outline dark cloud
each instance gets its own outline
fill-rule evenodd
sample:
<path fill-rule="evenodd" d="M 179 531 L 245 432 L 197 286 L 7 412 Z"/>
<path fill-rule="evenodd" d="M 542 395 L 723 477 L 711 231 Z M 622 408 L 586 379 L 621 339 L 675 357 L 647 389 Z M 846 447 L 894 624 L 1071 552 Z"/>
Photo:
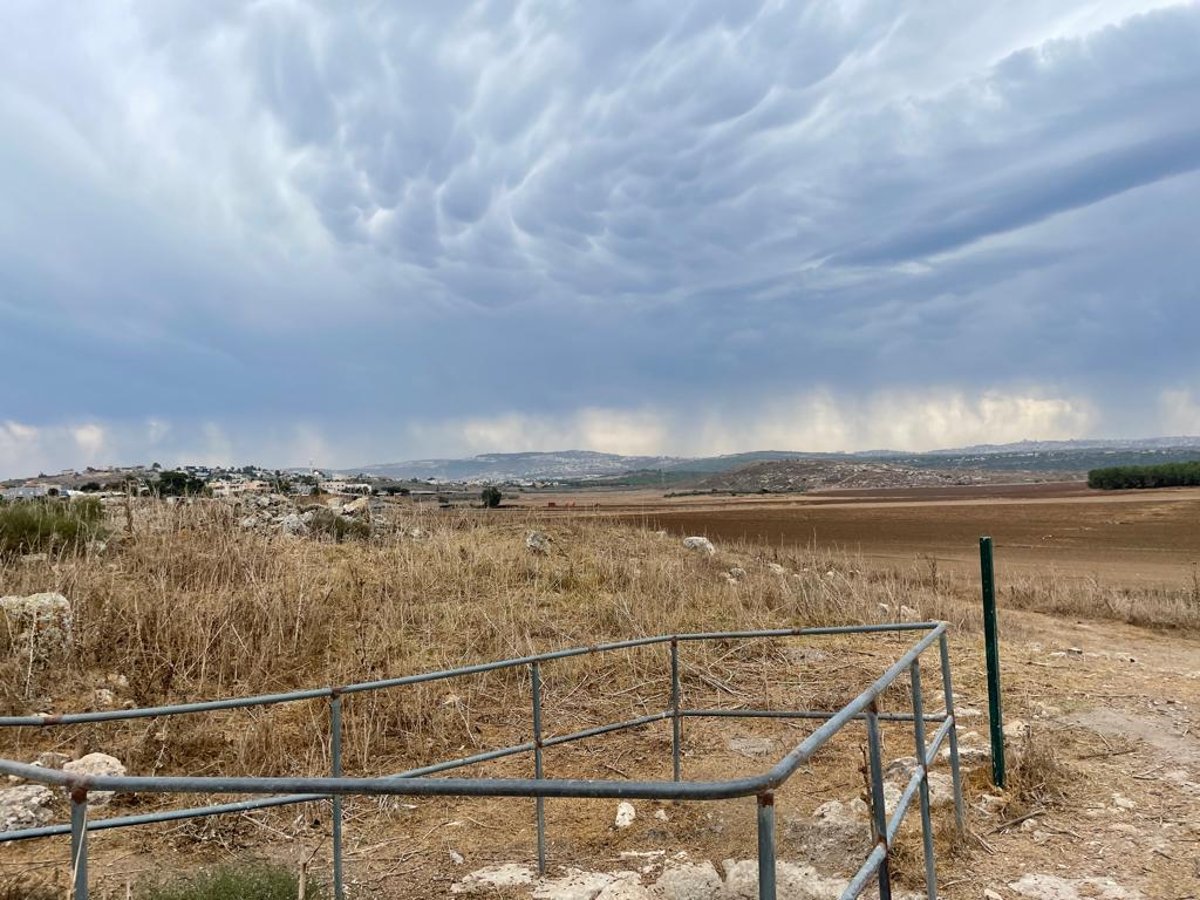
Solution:
<path fill-rule="evenodd" d="M 84 4 L 76 27 L 65 31 L 41 3 L 25 0 L 8 11 L 0 49 L 0 351 L 21 370 L 43 374 L 1 386 L 0 464 L 50 446 L 24 429 L 102 427 L 79 434 L 88 447 L 139 453 L 151 429 L 181 454 L 191 445 L 282 452 L 300 427 L 304 446 L 362 458 L 457 450 L 522 433 L 593 441 L 646 428 L 676 451 L 727 445 L 729 418 L 747 441 L 787 436 L 755 424 L 790 409 L 829 426 L 793 433 L 797 440 L 934 441 L 992 427 L 996 408 L 1034 429 L 1123 431 L 1189 423 L 1200 372 L 1186 337 L 1198 325 L 1192 235 L 1200 166 L 1200 5 L 1161 2 L 920 4 L 634 2 L 626 5 L 492 2 L 349 6 L 303 3 Z M 867 429 L 830 413 L 827 400 L 866 415 L 924 416 L 942 402 L 941 431 Z M 489 432 L 475 423 L 502 412 L 513 429 Z"/>

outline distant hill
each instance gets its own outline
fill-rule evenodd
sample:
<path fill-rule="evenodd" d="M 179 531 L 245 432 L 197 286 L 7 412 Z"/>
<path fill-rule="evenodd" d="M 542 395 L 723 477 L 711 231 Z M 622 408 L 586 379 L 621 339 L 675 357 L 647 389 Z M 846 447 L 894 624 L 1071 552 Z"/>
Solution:
<path fill-rule="evenodd" d="M 612 486 L 700 482 L 708 477 L 760 463 L 787 460 L 859 462 L 873 461 L 914 469 L 962 470 L 1040 474 L 1079 474 L 1098 467 L 1191 461 L 1200 458 L 1200 437 L 1165 437 L 1161 438 L 1118 440 L 1027 441 L 1008 444 L 943 449 L 919 453 L 888 450 L 842 453 L 768 450 L 709 457 L 631 456 L 580 450 L 486 454 L 464 459 L 429 459 L 370 465 L 345 471 L 383 477 L 440 481 L 602 483 Z"/>
<path fill-rule="evenodd" d="M 984 484 L 997 481 L 998 474 L 961 469 L 916 468 L 878 460 L 848 459 L 789 459 L 758 462 L 704 479 L 695 486 L 695 490 L 739 493 L 816 491 L 836 488 L 855 489 L 926 487 Z"/>

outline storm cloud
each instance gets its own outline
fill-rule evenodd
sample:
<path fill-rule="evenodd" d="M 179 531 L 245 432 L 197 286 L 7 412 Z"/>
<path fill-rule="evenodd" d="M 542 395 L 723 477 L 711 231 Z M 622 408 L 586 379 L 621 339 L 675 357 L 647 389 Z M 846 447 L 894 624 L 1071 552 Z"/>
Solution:
<path fill-rule="evenodd" d="M 1200 431 L 1200 374 L 1196 212 L 1200 205 L 1200 5 L 1111 0 L 944 2 L 477 2 L 324 4 L 298 1 L 78 3 L 66 28 L 61 9 L 32 0 L 7 4 L 0 38 L 0 336 L 0 469 L 4 475 L 84 463 L 195 460 L 344 465 L 432 454 L 577 446 L 616 451 L 698 453 L 772 446 L 793 449 L 913 448 L 1016 439 Z"/>

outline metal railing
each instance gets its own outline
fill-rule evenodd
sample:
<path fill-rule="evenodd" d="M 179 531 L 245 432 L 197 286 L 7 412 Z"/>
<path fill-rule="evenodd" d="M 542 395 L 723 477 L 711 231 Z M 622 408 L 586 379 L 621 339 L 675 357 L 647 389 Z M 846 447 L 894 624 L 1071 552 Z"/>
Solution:
<path fill-rule="evenodd" d="M 86 900 L 88 888 L 87 834 L 93 831 L 196 818 L 328 799 L 332 804 L 333 883 L 336 899 L 344 898 L 342 797 L 387 795 L 535 798 L 538 872 L 546 870 L 545 798 L 600 798 L 684 801 L 757 798 L 759 898 L 769 900 L 776 898 L 775 791 L 850 721 L 865 721 L 869 755 L 873 848 L 841 896 L 854 899 L 876 875 L 881 899 L 891 898 L 889 853 L 914 796 L 919 796 L 928 899 L 937 895 L 928 774 L 943 742 L 948 738 L 956 820 L 961 831 L 964 817 L 946 623 L 928 622 L 666 635 L 627 640 L 344 686 L 166 706 L 70 714 L 0 717 L 0 727 L 53 727 L 257 707 L 314 699 L 329 701 L 331 775 L 327 777 L 119 776 L 81 775 L 0 759 L 0 773 L 39 783 L 67 788 L 71 798 L 71 823 L 0 833 L 0 843 L 70 834 L 74 899 Z M 342 703 L 345 696 L 527 666 L 531 685 L 532 740 L 383 777 L 345 777 L 342 772 Z M 839 710 L 685 709 L 680 679 L 680 645 L 689 642 L 883 633 L 922 632 L 920 638 L 872 684 Z M 541 664 L 570 657 L 664 644 L 670 649 L 670 708 L 634 718 L 549 737 L 543 734 Z M 684 719 L 722 717 L 825 720 L 764 774 L 719 781 L 684 781 L 680 762 Z M 672 726 L 672 781 L 558 779 L 544 777 L 543 749 L 670 719 Z M 89 791 L 271 795 L 259 799 L 95 820 L 88 818 Z M 880 722 L 913 722 L 917 764 L 889 819 L 886 815 Z M 433 778 L 437 773 L 524 753 L 533 753 L 534 778 Z M 921 689 L 920 656 L 938 643 L 945 711 L 927 715 Z M 880 695 L 904 673 L 909 673 L 912 705 L 910 713 L 884 713 L 877 708 Z M 939 725 L 927 744 L 926 724 Z"/>

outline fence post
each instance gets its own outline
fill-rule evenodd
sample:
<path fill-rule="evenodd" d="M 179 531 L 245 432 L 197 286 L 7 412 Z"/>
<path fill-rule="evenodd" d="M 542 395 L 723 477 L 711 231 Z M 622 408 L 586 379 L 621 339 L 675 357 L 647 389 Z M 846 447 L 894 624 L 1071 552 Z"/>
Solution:
<path fill-rule="evenodd" d="M 965 833 L 965 817 L 957 737 L 957 722 L 955 718 L 951 669 L 947 635 L 944 631 L 939 638 L 939 648 L 944 696 L 944 707 L 946 716 L 954 720 L 948 732 L 951 770 L 953 785 L 957 828 L 960 834 Z"/>
<path fill-rule="evenodd" d="M 535 778 L 539 780 L 543 778 L 542 711 L 540 664 L 535 660 L 531 665 L 532 700 Z M 535 798 L 536 818 L 538 871 L 540 875 L 544 875 L 546 870 L 545 822 L 544 811 L 544 797 L 539 796 Z"/>
<path fill-rule="evenodd" d="M 883 843 L 885 852 L 884 857 L 878 868 L 879 900 L 891 900 L 890 879 L 890 848 L 887 842 L 887 818 L 884 791 L 877 704 L 873 701 L 865 712 L 869 751 L 869 770 L 871 786 L 874 841 L 876 845 Z"/>
<path fill-rule="evenodd" d="M 344 900 L 343 864 L 343 799 L 341 794 L 333 794 L 332 799 L 333 878 L 335 900 Z M 333 777 L 337 778 L 343 775 L 342 758 L 342 699 L 339 691 L 335 688 L 331 693 L 330 711 L 331 723 L 331 757 Z"/>
<path fill-rule="evenodd" d="M 757 796 L 757 822 L 759 893 L 759 900 L 776 900 L 776 847 L 774 793 L 768 792 Z"/>
<path fill-rule="evenodd" d="M 672 740 L 673 780 L 678 783 L 681 779 L 681 729 L 679 656 L 678 637 L 672 636 L 670 643 L 671 673 Z"/>
<path fill-rule="evenodd" d="M 924 770 L 919 788 L 926 886 L 926 895 L 929 900 L 936 900 L 937 894 L 933 833 L 930 811 L 930 795 L 928 779 L 928 766 L 921 677 L 919 659 L 914 659 L 910 669 L 914 723 L 915 746 L 918 763 Z"/>
<path fill-rule="evenodd" d="M 88 873 L 87 822 L 88 807 L 87 790 L 80 788 L 76 788 L 71 791 L 71 868 L 73 879 L 72 900 L 87 900 L 88 892 Z"/>
<path fill-rule="evenodd" d="M 989 705 L 990 738 L 991 744 L 993 781 L 996 786 L 1004 789 L 1006 782 L 1005 751 L 1004 743 L 1000 671 L 993 552 L 993 543 L 990 537 L 980 537 L 980 548 L 984 627 Z"/>

